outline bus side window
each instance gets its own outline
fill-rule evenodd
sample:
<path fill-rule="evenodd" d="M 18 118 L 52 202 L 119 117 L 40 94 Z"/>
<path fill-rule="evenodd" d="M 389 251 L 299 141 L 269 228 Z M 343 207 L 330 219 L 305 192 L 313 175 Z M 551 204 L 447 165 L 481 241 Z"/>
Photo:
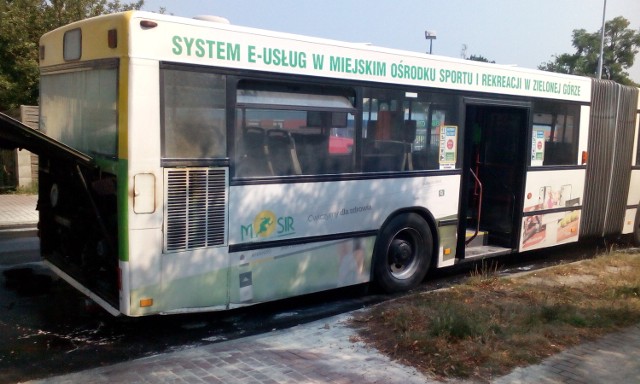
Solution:
<path fill-rule="evenodd" d="M 163 117 L 162 121 L 163 137 L 162 154 L 164 158 L 181 159 L 202 159 L 223 158 L 227 157 L 226 138 L 226 120 L 225 77 L 216 74 L 164 68 L 162 72 L 162 109 Z"/>
<path fill-rule="evenodd" d="M 364 140 L 363 157 L 363 171 L 368 172 L 377 172 L 400 171 L 409 170 L 413 168 L 412 161 L 410 161 L 411 153 L 411 144 L 415 138 L 415 128 L 412 135 L 409 134 L 407 124 L 404 120 L 400 123 L 398 116 L 398 112 L 389 110 L 384 107 L 377 114 L 377 120 L 368 122 L 367 127 L 367 136 Z"/>
<path fill-rule="evenodd" d="M 574 104 L 544 101 L 539 101 L 534 104 L 533 131 L 533 136 L 531 142 L 535 147 L 531 148 L 531 166 L 566 165 L 576 165 L 578 161 L 579 113 L 580 107 Z"/>
<path fill-rule="evenodd" d="M 310 87 L 304 92 L 297 86 L 278 83 L 257 83 L 246 81 L 239 83 L 237 91 L 236 112 L 236 137 L 241 138 L 245 133 L 239 133 L 240 127 L 249 125 L 259 127 L 264 131 L 264 153 L 265 161 L 259 161 L 242 146 L 243 139 L 236 142 L 236 177 L 317 175 L 353 172 L 354 166 L 354 98 L 352 90 L 337 89 L 333 90 L 324 88 Z M 268 171 L 262 169 L 257 172 L 257 165 L 249 165 L 253 156 L 253 163 L 266 163 L 270 165 Z M 241 165 L 244 161 L 248 166 Z M 251 152 L 257 152 L 254 148 Z"/>

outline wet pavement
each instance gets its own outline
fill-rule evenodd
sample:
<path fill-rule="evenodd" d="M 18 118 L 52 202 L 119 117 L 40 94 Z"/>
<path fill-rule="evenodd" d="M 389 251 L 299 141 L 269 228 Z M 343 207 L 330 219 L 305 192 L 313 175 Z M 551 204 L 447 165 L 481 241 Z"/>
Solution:
<path fill-rule="evenodd" d="M 43 264 L 30 262 L 11 268 L 0 266 L 0 302 L 3 308 L 0 314 L 0 383 L 11 383 L 63 374 L 101 366 L 108 366 L 126 361 L 246 338 L 258 334 L 265 334 L 362 308 L 385 298 L 377 295 L 365 295 L 361 289 L 345 289 L 225 312 L 137 318 L 133 319 L 113 317 L 94 305 L 87 306 L 88 300 L 65 282 L 57 278 Z"/>

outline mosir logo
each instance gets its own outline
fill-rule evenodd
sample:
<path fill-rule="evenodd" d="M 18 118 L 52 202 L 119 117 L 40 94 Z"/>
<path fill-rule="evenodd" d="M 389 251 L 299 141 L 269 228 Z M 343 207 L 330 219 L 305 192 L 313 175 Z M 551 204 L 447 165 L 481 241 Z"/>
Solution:
<path fill-rule="evenodd" d="M 241 225 L 241 241 L 259 238 L 266 238 L 274 236 L 287 236 L 295 233 L 293 216 L 283 216 L 277 217 L 272 211 L 264 210 L 257 215 L 251 224 L 245 225 Z"/>

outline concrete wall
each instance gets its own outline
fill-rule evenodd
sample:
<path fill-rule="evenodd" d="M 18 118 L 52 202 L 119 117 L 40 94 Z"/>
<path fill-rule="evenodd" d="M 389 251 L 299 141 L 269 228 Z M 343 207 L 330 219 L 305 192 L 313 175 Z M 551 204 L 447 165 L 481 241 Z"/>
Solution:
<path fill-rule="evenodd" d="M 38 159 L 36 155 L 26 150 L 17 150 L 17 177 L 18 187 L 28 188 L 37 183 L 38 167 Z M 34 129 L 39 130 L 39 106 L 21 106 L 20 109 L 22 123 Z"/>

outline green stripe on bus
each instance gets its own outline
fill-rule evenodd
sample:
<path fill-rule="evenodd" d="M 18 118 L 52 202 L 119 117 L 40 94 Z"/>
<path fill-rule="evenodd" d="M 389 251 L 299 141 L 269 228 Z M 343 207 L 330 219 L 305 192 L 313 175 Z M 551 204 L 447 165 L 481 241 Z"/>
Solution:
<path fill-rule="evenodd" d="M 128 191 L 128 160 L 124 159 L 118 159 L 117 179 L 118 179 L 117 189 L 118 229 L 118 249 L 119 261 L 129 261 L 128 246 L 129 241 L 128 234 L 128 204 L 129 200 Z"/>

